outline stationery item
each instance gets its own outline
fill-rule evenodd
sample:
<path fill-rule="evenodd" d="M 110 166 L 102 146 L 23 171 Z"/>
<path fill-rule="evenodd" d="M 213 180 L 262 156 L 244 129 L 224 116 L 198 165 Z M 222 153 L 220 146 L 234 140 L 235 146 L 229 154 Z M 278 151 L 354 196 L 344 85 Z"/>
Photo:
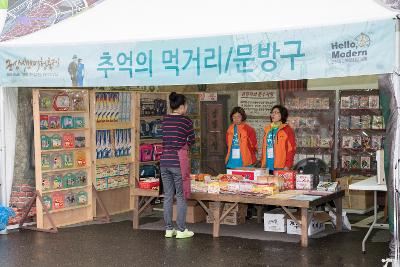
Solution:
<path fill-rule="evenodd" d="M 343 155 L 342 158 L 342 168 L 347 170 L 350 169 L 351 156 L 345 155 Z"/>
<path fill-rule="evenodd" d="M 361 169 L 363 169 L 367 170 L 371 169 L 371 158 L 368 156 L 361 156 Z"/>
<path fill-rule="evenodd" d="M 353 95 L 351 96 L 350 97 L 350 109 L 358 109 L 359 107 L 360 97 L 357 95 Z"/>
<path fill-rule="evenodd" d="M 354 149 L 358 149 L 362 148 L 362 140 L 360 135 L 354 135 L 352 138 L 352 148 Z"/>
<path fill-rule="evenodd" d="M 371 137 L 366 135 L 363 135 L 361 136 L 362 140 L 361 138 L 362 142 L 362 148 L 365 149 L 370 149 L 371 147 Z"/>
<path fill-rule="evenodd" d="M 373 135 L 371 138 L 371 149 L 378 150 L 382 148 L 382 137 L 379 135 Z"/>
<path fill-rule="evenodd" d="M 361 128 L 364 129 L 370 129 L 371 127 L 371 116 L 367 115 L 362 115 L 361 118 Z"/>
<path fill-rule="evenodd" d="M 350 129 L 361 129 L 361 117 L 359 116 L 351 116 L 350 125 Z"/>
<path fill-rule="evenodd" d="M 77 195 L 77 204 L 80 205 L 86 205 L 88 202 L 88 193 L 84 191 L 80 191 Z"/>
<path fill-rule="evenodd" d="M 72 192 L 68 192 L 65 196 L 64 203 L 65 207 L 72 207 L 76 205 L 77 203 L 76 199 L 76 195 Z"/>
<path fill-rule="evenodd" d="M 53 106 L 54 110 L 59 111 L 65 111 L 69 110 L 70 106 L 70 98 L 68 94 L 64 92 L 61 92 L 54 96 L 53 101 Z"/>
<path fill-rule="evenodd" d="M 53 205 L 52 204 L 52 198 L 49 196 L 43 196 L 43 200 L 44 204 L 43 202 L 44 205 L 49 211 L 52 210 Z"/>
<path fill-rule="evenodd" d="M 77 179 L 75 174 L 71 173 L 66 173 L 68 174 L 64 175 L 63 180 L 63 184 L 64 188 L 70 188 L 75 186 L 79 186 L 77 184 Z"/>
<path fill-rule="evenodd" d="M 352 169 L 360 169 L 361 167 L 361 158 L 358 156 L 351 156 L 350 167 Z"/>
<path fill-rule="evenodd" d="M 72 129 L 74 127 L 73 118 L 72 116 L 62 116 L 61 119 L 61 127 L 64 129 Z"/>
<path fill-rule="evenodd" d="M 49 128 L 52 129 L 59 129 L 60 127 L 60 117 L 58 116 L 52 115 L 54 116 L 49 116 Z"/>
<path fill-rule="evenodd" d="M 348 116 L 340 116 L 340 129 L 349 129 L 350 127 L 350 117 Z"/>
<path fill-rule="evenodd" d="M 76 166 L 81 167 L 87 166 L 86 165 L 86 153 L 83 151 L 77 151 L 75 154 L 76 162 Z"/>
<path fill-rule="evenodd" d="M 42 177 L 42 190 L 45 191 L 50 190 L 51 188 L 51 177 L 49 175 L 45 174 L 43 174 Z"/>
<path fill-rule="evenodd" d="M 369 96 L 360 96 L 359 99 L 359 108 L 362 109 L 368 109 L 369 107 Z"/>
<path fill-rule="evenodd" d="M 75 136 L 75 148 L 84 148 L 85 146 L 85 136 Z"/>
<path fill-rule="evenodd" d="M 51 155 L 51 168 L 54 169 L 61 169 L 63 167 L 61 155 L 57 153 Z"/>
<path fill-rule="evenodd" d="M 348 96 L 342 96 L 340 101 L 341 109 L 349 109 L 350 107 L 350 97 Z"/>
<path fill-rule="evenodd" d="M 83 171 L 76 173 L 77 186 L 83 186 L 87 184 L 87 173 Z"/>
<path fill-rule="evenodd" d="M 40 129 L 43 130 L 47 130 L 48 128 L 48 115 L 40 115 Z"/>
<path fill-rule="evenodd" d="M 372 127 L 370 128 L 375 129 L 384 129 L 384 123 L 383 116 L 372 116 Z"/>

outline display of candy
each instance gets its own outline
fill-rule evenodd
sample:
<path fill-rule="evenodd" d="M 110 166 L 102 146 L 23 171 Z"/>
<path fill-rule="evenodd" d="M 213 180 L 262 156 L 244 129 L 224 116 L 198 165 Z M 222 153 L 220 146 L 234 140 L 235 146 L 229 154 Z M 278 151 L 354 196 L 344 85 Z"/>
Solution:
<path fill-rule="evenodd" d="M 49 170 L 51 167 L 51 158 L 49 154 L 45 154 L 41 155 L 41 166 L 42 170 Z"/>
<path fill-rule="evenodd" d="M 70 129 L 74 128 L 74 126 L 73 117 L 68 115 L 69 116 L 62 116 L 61 119 L 61 128 L 66 129 Z"/>
<path fill-rule="evenodd" d="M 51 188 L 51 177 L 45 174 L 42 177 L 42 190 L 45 191 L 50 190 Z"/>
<path fill-rule="evenodd" d="M 85 147 L 85 137 L 83 136 L 75 136 L 75 148 L 81 148 Z"/>
<path fill-rule="evenodd" d="M 63 148 L 65 149 L 74 148 L 75 146 L 75 139 L 74 134 L 70 133 L 64 133 L 63 138 Z"/>
<path fill-rule="evenodd" d="M 54 209 L 60 209 L 64 208 L 64 194 L 63 194 L 59 192 L 52 194 L 53 208 Z"/>
<path fill-rule="evenodd" d="M 52 149 L 52 145 L 51 138 L 45 135 L 41 135 L 41 149 L 43 150 L 47 150 Z"/>
<path fill-rule="evenodd" d="M 75 117 L 73 118 L 74 124 L 74 128 L 84 128 L 85 126 L 85 119 L 82 117 Z"/>
<path fill-rule="evenodd" d="M 59 169 L 63 168 L 62 159 L 61 154 L 57 154 L 58 153 L 54 154 L 51 154 L 51 169 Z"/>
<path fill-rule="evenodd" d="M 44 207 L 45 205 L 49 211 L 52 210 L 53 205 L 52 204 L 52 198 L 49 196 L 43 196 Z"/>
<path fill-rule="evenodd" d="M 47 130 L 48 128 L 48 115 L 40 115 L 40 129 L 43 130 Z"/>
<path fill-rule="evenodd" d="M 60 127 L 60 117 L 58 116 L 49 116 L 48 123 L 49 121 L 49 128 L 52 129 L 59 129 Z"/>
<path fill-rule="evenodd" d="M 70 168 L 74 167 L 74 157 L 72 152 L 70 153 L 66 153 L 62 154 L 62 166 L 65 168 Z"/>
<path fill-rule="evenodd" d="M 63 179 L 61 175 L 59 174 L 52 176 L 51 180 L 52 186 L 52 187 L 54 190 L 57 189 L 62 189 L 63 187 Z"/>
<path fill-rule="evenodd" d="M 53 106 L 54 110 L 59 111 L 66 111 L 70 109 L 70 98 L 68 94 L 64 92 L 60 92 L 53 97 Z"/>
<path fill-rule="evenodd" d="M 68 192 L 65 196 L 65 197 L 64 201 L 65 207 L 71 207 L 76 205 L 77 203 L 76 195 L 72 192 Z"/>
<path fill-rule="evenodd" d="M 88 202 L 88 193 L 83 191 L 80 191 L 76 196 L 77 200 L 77 204 L 80 205 L 86 205 Z"/>
<path fill-rule="evenodd" d="M 62 139 L 60 135 L 58 134 L 54 134 L 51 138 L 52 145 L 52 149 L 61 149 L 62 147 Z"/>
<path fill-rule="evenodd" d="M 112 122 L 129 122 L 131 119 L 131 93 L 113 92 L 98 92 L 96 93 L 96 97 L 95 114 L 97 123 Z"/>

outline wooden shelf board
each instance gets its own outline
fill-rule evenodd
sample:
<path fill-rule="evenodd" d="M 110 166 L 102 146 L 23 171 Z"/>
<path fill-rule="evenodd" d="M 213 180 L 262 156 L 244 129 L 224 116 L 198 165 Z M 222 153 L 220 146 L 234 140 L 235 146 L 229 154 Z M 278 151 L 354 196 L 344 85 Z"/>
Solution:
<path fill-rule="evenodd" d="M 56 115 L 61 114 L 59 115 L 68 114 L 80 114 L 89 112 L 85 110 L 83 111 L 40 111 L 40 114 L 43 115 Z"/>
<path fill-rule="evenodd" d="M 110 123 L 112 122 L 108 122 L 104 123 L 96 123 L 96 130 L 107 130 L 118 129 L 122 129 L 133 128 L 132 123 L 128 122 L 129 123 L 123 122 L 116 122 Z"/>
<path fill-rule="evenodd" d="M 65 211 L 77 209 L 90 207 L 91 205 L 89 204 L 85 204 L 87 205 L 78 205 L 74 206 L 61 209 L 50 210 L 49 212 L 50 214 L 53 213 L 63 212 Z M 46 214 L 46 212 L 43 212 L 43 214 Z"/>
<path fill-rule="evenodd" d="M 90 129 L 88 128 L 79 128 L 67 129 L 62 128 L 58 129 L 52 129 L 40 130 L 41 133 L 54 132 L 62 132 L 79 131 L 87 131 Z"/>
<path fill-rule="evenodd" d="M 82 170 L 91 168 L 90 164 L 89 166 L 81 167 L 68 168 L 62 169 L 56 169 L 46 170 L 42 170 L 42 173 L 47 173 L 58 172 L 73 171 L 78 170 Z"/>
<path fill-rule="evenodd" d="M 95 189 L 99 192 L 109 191 L 111 190 L 125 188 L 130 187 L 130 185 L 128 184 L 126 185 L 115 187 L 104 189 Z"/>
<path fill-rule="evenodd" d="M 58 152 L 76 151 L 83 151 L 88 150 L 91 148 L 89 147 L 84 147 L 82 148 L 71 148 L 61 149 L 57 149 L 41 150 L 41 152 L 42 154 Z"/>
<path fill-rule="evenodd" d="M 95 163 L 97 166 L 108 165 L 113 165 L 122 164 L 133 163 L 134 161 L 132 157 L 133 156 L 127 156 L 123 157 L 117 157 L 101 159 L 97 159 L 96 158 Z"/>
<path fill-rule="evenodd" d="M 133 188 L 131 191 L 131 196 L 153 196 L 155 197 L 160 196 L 160 195 L 158 191 L 159 190 L 143 189 L 137 188 Z"/>
<path fill-rule="evenodd" d="M 386 129 L 339 129 L 340 132 L 353 131 L 364 131 L 379 132 L 386 132 Z"/>
<path fill-rule="evenodd" d="M 88 187 L 90 185 L 83 185 L 85 186 L 81 186 L 68 188 L 57 189 L 51 190 L 42 191 L 42 194 L 47 194 L 55 192 L 67 191 L 72 190 L 83 189 Z"/>
<path fill-rule="evenodd" d="M 163 119 L 166 114 L 164 115 L 160 115 L 148 116 L 140 116 L 140 119 L 145 119 L 143 120 L 150 119 Z"/>
<path fill-rule="evenodd" d="M 144 165 L 149 164 L 153 164 L 161 162 L 158 160 L 156 161 L 151 161 L 141 162 L 138 164 Z"/>

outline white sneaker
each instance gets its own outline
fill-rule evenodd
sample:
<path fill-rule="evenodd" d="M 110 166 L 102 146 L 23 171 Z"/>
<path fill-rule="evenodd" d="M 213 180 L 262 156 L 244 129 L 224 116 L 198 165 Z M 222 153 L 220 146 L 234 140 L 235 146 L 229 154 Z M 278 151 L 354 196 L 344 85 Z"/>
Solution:
<path fill-rule="evenodd" d="M 170 230 L 166 230 L 165 237 L 168 238 L 172 238 L 172 237 L 177 235 L 177 231 L 174 229 Z"/>
<path fill-rule="evenodd" d="M 189 238 L 194 236 L 194 232 L 190 231 L 187 229 L 184 230 L 186 231 L 176 231 L 176 238 L 179 239 Z"/>

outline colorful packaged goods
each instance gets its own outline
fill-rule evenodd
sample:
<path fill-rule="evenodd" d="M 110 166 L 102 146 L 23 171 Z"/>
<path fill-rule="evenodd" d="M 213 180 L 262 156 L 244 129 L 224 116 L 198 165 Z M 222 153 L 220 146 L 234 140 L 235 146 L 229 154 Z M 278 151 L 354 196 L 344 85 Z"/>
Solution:
<path fill-rule="evenodd" d="M 296 177 L 296 189 L 303 190 L 309 190 L 313 189 L 313 175 L 311 174 L 297 174 Z"/>
<path fill-rule="evenodd" d="M 207 192 L 210 194 L 219 194 L 220 192 L 220 187 L 219 182 L 210 182 L 212 183 L 208 183 L 207 188 Z"/>
<path fill-rule="evenodd" d="M 274 171 L 274 175 L 282 177 L 284 180 L 283 190 L 294 190 L 296 187 L 296 171 L 288 170 L 276 170 L 278 171 Z"/>
<path fill-rule="evenodd" d="M 50 190 L 51 188 L 51 177 L 45 174 L 42 177 L 42 190 L 45 191 Z"/>
<path fill-rule="evenodd" d="M 61 149 L 62 147 L 62 139 L 60 135 L 58 134 L 54 134 L 51 138 L 52 149 Z"/>
<path fill-rule="evenodd" d="M 266 169 L 260 168 L 239 168 L 237 169 L 229 169 L 227 170 L 227 174 L 235 175 L 239 175 L 243 177 L 243 179 L 252 181 L 257 180 L 258 177 L 267 175 L 267 173 Z"/>
<path fill-rule="evenodd" d="M 62 189 L 63 187 L 63 179 L 61 175 L 54 175 L 55 176 L 52 176 L 51 180 L 53 190 L 54 189 Z"/>
<path fill-rule="evenodd" d="M 76 205 L 76 195 L 74 193 L 70 192 L 66 194 L 65 197 L 64 201 L 65 207 L 71 207 Z"/>
<path fill-rule="evenodd" d="M 139 188 L 141 189 L 158 190 L 159 190 L 160 182 L 160 180 L 156 178 L 146 178 L 145 180 L 139 181 Z"/>
<path fill-rule="evenodd" d="M 52 195 L 53 205 L 53 209 L 60 209 L 64 208 L 64 195 L 61 193 L 55 193 Z"/>
<path fill-rule="evenodd" d="M 80 192 L 76 195 L 77 200 L 77 204 L 80 205 L 86 205 L 88 202 L 88 196 L 87 192 L 82 191 Z"/>
<path fill-rule="evenodd" d="M 44 196 L 43 198 L 44 206 L 48 208 L 46 209 L 50 210 L 48 211 L 52 210 L 52 198 L 49 196 Z"/>
<path fill-rule="evenodd" d="M 48 127 L 51 129 L 59 129 L 60 127 L 60 117 L 58 116 L 49 116 L 48 123 Z"/>

